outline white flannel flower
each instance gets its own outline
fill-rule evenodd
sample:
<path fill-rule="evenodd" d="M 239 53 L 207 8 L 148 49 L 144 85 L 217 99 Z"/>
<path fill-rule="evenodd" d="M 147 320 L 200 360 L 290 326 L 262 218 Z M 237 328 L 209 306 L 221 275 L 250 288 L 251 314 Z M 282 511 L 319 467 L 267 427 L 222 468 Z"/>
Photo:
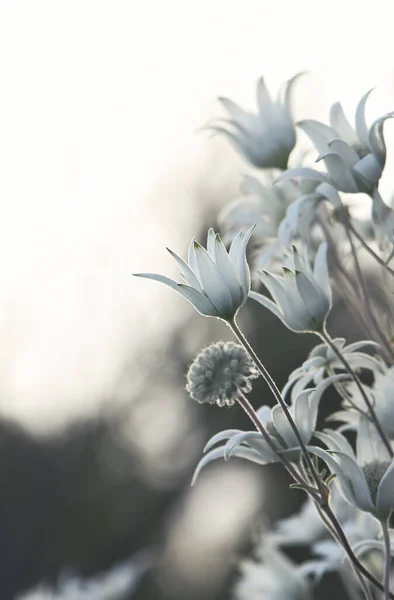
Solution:
<path fill-rule="evenodd" d="M 382 550 L 382 544 L 379 540 L 381 537 L 381 527 L 378 521 L 372 514 L 358 511 L 354 508 L 354 514 L 343 525 L 343 530 L 354 553 L 358 556 L 365 556 L 368 551 L 377 549 Z M 311 550 L 316 557 L 307 561 L 302 564 L 301 569 L 305 575 L 312 575 L 318 581 L 326 573 L 332 571 L 339 571 L 343 568 L 346 555 L 345 551 L 334 539 L 327 535 L 325 539 L 315 541 L 311 546 Z"/>
<path fill-rule="evenodd" d="M 331 307 L 331 293 L 327 263 L 327 244 L 322 242 L 316 255 L 313 272 L 307 257 L 303 262 L 295 247 L 293 247 L 293 269 L 283 267 L 283 279 L 267 271 L 263 271 L 259 274 L 262 281 L 272 296 L 273 301 L 261 294 L 253 291 L 249 292 L 250 297 L 259 302 L 273 313 L 290 329 L 296 332 L 314 332 L 322 330 Z"/>
<path fill-rule="evenodd" d="M 277 453 L 284 454 L 289 461 L 298 461 L 300 454 L 299 443 L 281 405 L 277 404 L 274 408 L 264 405 L 258 409 L 257 415 L 270 437 L 277 451 L 276 453 L 258 431 L 244 431 L 237 429 L 224 430 L 216 434 L 209 440 L 204 449 L 205 456 L 201 459 L 195 470 L 192 481 L 192 486 L 203 469 L 214 460 L 221 459 L 227 460 L 232 456 L 243 458 L 255 463 L 263 465 L 281 461 Z M 315 389 L 304 390 L 289 407 L 289 411 L 305 445 L 309 443 L 315 431 L 319 404 L 323 393 L 334 380 L 348 379 L 347 375 L 342 374 L 328 378 Z M 213 447 L 224 441 L 227 442 L 217 447 Z"/>
<path fill-rule="evenodd" d="M 250 289 L 250 273 L 246 258 L 246 247 L 254 229 L 254 225 L 245 232 L 241 230 L 235 238 L 228 253 L 218 233 L 214 232 L 212 228 L 208 230 L 207 250 L 193 239 L 189 246 L 188 263 L 172 251 L 168 249 L 180 268 L 180 274 L 185 283 L 179 283 L 163 275 L 150 273 L 139 273 L 134 275 L 159 281 L 169 286 L 186 298 L 201 315 L 220 318 L 226 321 L 231 321 L 235 316 L 239 308 L 246 302 Z"/>
<path fill-rule="evenodd" d="M 245 159 L 257 168 L 270 168 L 287 169 L 289 156 L 296 143 L 296 133 L 291 111 L 291 98 L 293 86 L 300 73 L 287 82 L 282 93 L 278 95 L 277 100 L 273 102 L 266 86 L 264 79 L 260 78 L 257 84 L 257 96 L 258 114 L 253 114 L 245 111 L 230 99 L 222 97 L 218 98 L 231 117 L 218 119 L 206 128 L 225 135 Z"/>
<path fill-rule="evenodd" d="M 307 360 L 290 374 L 289 378 L 282 391 L 282 395 L 285 396 L 291 387 L 291 398 L 296 397 L 300 392 L 312 383 L 316 385 L 323 381 L 327 373 L 340 371 L 341 373 L 345 370 L 343 364 L 338 358 L 329 345 L 322 343 L 315 346 L 310 353 Z M 383 373 L 387 370 L 381 361 L 374 357 L 358 351 L 365 346 L 380 347 L 376 342 L 365 340 L 353 343 L 346 346 L 345 338 L 336 338 L 332 341 L 350 365 L 354 370 L 365 369 L 378 373 Z"/>
<path fill-rule="evenodd" d="M 380 520 L 387 518 L 394 507 L 394 463 L 389 456 L 387 450 L 378 436 L 374 425 L 366 419 L 361 419 L 358 426 L 356 455 L 346 439 L 341 433 L 334 431 L 315 434 L 327 445 L 328 451 L 315 447 L 309 447 L 309 451 L 321 457 L 336 477 L 340 489 L 346 500 L 361 510 L 370 513 Z"/>
<path fill-rule="evenodd" d="M 386 240 L 391 244 L 392 249 L 386 260 L 386 264 L 390 261 L 394 254 L 394 210 L 384 202 L 378 190 L 376 188 L 372 194 L 372 222 L 374 226 L 376 240 L 381 250 L 385 244 Z"/>
<path fill-rule="evenodd" d="M 230 342 L 218 342 L 202 350 L 190 365 L 187 375 L 187 383 L 186 388 L 192 399 L 202 403 L 218 404 L 218 406 L 233 405 L 240 396 L 249 393 L 252 388 L 252 380 L 259 376 L 259 372 L 253 360 L 243 346 Z"/>
<path fill-rule="evenodd" d="M 154 555 L 148 551 L 130 561 L 119 563 L 104 573 L 88 579 L 83 579 L 71 574 L 64 574 L 60 576 L 59 582 L 55 589 L 44 583 L 35 588 L 19 596 L 14 600 L 123 600 L 130 598 L 144 572 L 153 565 Z"/>
<path fill-rule="evenodd" d="M 240 566 L 241 572 L 241 576 L 233 588 L 233 600 L 310 600 L 311 594 L 307 578 L 302 573 L 301 568 L 294 564 L 281 552 L 277 549 L 267 545 L 259 551 L 260 557 L 263 562 L 258 562 L 250 560 L 242 561 Z"/>
<path fill-rule="evenodd" d="M 386 147 L 383 132 L 383 127 L 386 120 L 394 115 L 391 112 L 375 120 L 368 130 L 365 118 L 365 105 L 370 91 L 361 100 L 356 111 L 356 130 L 354 131 L 346 119 L 340 104 L 334 105 L 331 111 L 333 127 L 314 120 L 305 120 L 296 124 L 309 136 L 319 153 L 317 161 L 323 160 L 328 174 L 309 168 L 292 169 L 281 175 L 277 180 L 300 177 L 328 183 L 338 190 L 349 193 L 355 193 L 364 192 L 370 194 L 376 187 L 382 175 L 386 160 Z"/>
<path fill-rule="evenodd" d="M 394 440 L 394 366 L 388 368 L 383 368 L 383 364 L 381 370 L 374 370 L 374 381 L 372 387 L 368 387 L 364 384 L 364 389 L 370 399 L 372 406 L 384 432 L 389 439 Z M 349 403 L 345 401 L 343 403 L 344 410 L 331 414 L 331 420 L 343 421 L 347 424 L 346 429 L 356 429 L 362 414 L 365 410 L 365 403 L 357 387 L 352 381 L 345 385 L 351 399 L 351 404 L 360 410 L 353 410 Z"/>
<path fill-rule="evenodd" d="M 315 504 L 309 496 L 300 508 L 299 512 L 288 517 L 280 520 L 276 523 L 275 528 L 272 532 L 264 533 L 264 538 L 271 543 L 282 546 L 300 546 L 313 544 L 324 540 L 331 539 L 330 535 L 320 516 Z M 346 523 L 358 514 L 357 509 L 348 503 L 339 492 L 334 480 L 331 486 L 329 499 L 329 503 L 331 508 L 338 519 L 342 524 Z"/>

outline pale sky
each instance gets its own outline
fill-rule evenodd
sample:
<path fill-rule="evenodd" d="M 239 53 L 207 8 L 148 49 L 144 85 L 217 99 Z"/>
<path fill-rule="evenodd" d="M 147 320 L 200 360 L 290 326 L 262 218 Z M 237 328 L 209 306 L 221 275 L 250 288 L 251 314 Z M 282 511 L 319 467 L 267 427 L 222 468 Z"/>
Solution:
<path fill-rule="evenodd" d="M 195 218 L 207 208 L 189 201 L 196 184 L 213 190 L 225 172 L 225 158 L 232 154 L 223 141 L 195 131 L 220 110 L 214 99 L 222 94 L 253 110 L 255 81 L 262 74 L 273 89 L 298 71 L 309 69 L 313 75 L 300 81 L 297 90 L 299 114 L 324 117 L 331 102 L 341 100 L 351 114 L 361 94 L 374 85 L 379 86 L 370 107 L 371 113 L 394 108 L 392 19 L 387 18 L 387 0 L 363 4 L 358 1 L 334 0 L 321 4 L 311 0 L 268 2 L 264 0 L 155 1 L 85 0 L 1 0 L 0 11 L 0 412 L 38 430 L 56 427 L 79 415 L 94 414 L 98 400 L 112 389 L 132 344 L 156 329 L 163 315 L 156 305 L 193 310 L 158 284 L 131 278 L 134 271 L 160 271 L 175 275 L 175 270 L 163 247 L 167 245 L 182 253 L 194 231 Z M 223 149 L 223 164 L 216 174 L 211 165 Z M 179 312 L 167 310 L 168 320 L 175 323 Z"/>

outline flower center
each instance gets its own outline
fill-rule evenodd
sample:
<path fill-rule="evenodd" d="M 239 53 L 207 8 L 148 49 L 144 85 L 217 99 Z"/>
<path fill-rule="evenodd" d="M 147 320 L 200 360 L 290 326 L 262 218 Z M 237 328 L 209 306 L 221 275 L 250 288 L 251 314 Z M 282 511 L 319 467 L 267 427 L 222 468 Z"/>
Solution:
<path fill-rule="evenodd" d="M 371 462 L 366 464 L 361 468 L 364 474 L 370 491 L 372 500 L 375 505 L 378 489 L 380 483 L 382 478 L 390 464 L 390 461 L 381 461 L 375 460 Z"/>

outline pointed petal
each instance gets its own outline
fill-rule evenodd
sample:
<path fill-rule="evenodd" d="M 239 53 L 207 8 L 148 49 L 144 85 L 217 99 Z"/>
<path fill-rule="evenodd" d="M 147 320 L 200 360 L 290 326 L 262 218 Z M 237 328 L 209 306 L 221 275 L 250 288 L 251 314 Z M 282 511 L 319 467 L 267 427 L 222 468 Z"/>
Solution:
<path fill-rule="evenodd" d="M 249 115 L 248 113 L 233 101 L 225 97 L 219 97 L 218 100 L 224 107 L 235 121 L 239 121 L 241 123 L 248 119 Z"/>
<path fill-rule="evenodd" d="M 308 179 L 325 183 L 332 184 L 331 180 L 325 173 L 306 167 L 298 167 L 300 168 L 289 169 L 281 174 L 274 180 L 273 184 L 283 181 L 291 180 L 299 178 L 303 179 Z"/>
<path fill-rule="evenodd" d="M 384 138 L 383 133 L 383 127 L 386 120 L 393 117 L 393 113 L 387 114 L 374 121 L 369 131 L 368 142 L 372 152 L 382 169 L 384 168 L 386 160 L 386 147 Z"/>
<path fill-rule="evenodd" d="M 328 152 L 330 153 L 323 154 L 318 157 L 317 162 L 323 160 L 328 171 L 336 188 L 340 191 L 351 193 L 355 193 L 359 192 L 359 188 L 349 168 L 340 156 L 334 153 Z M 329 180 L 328 183 L 332 183 Z"/>
<path fill-rule="evenodd" d="M 310 401 L 314 390 L 309 389 L 301 392 L 294 400 L 294 420 L 305 444 L 310 442 L 311 435 L 316 423 L 316 417 L 312 425 L 312 416 L 310 413 Z M 317 409 L 315 412 L 317 415 Z"/>
<path fill-rule="evenodd" d="M 366 123 L 365 112 L 365 106 L 370 94 L 374 90 L 372 88 L 364 94 L 359 103 L 356 110 L 355 120 L 357 136 L 358 136 L 359 140 L 364 148 L 368 148 L 368 127 Z"/>
<path fill-rule="evenodd" d="M 233 264 L 219 235 L 220 234 L 216 234 L 213 251 L 214 260 L 219 270 L 222 274 L 229 289 L 233 300 L 234 306 L 239 306 L 242 301 L 243 295 L 242 287 L 237 275 Z"/>
<path fill-rule="evenodd" d="M 338 192 L 332 185 L 326 183 L 322 183 L 316 188 L 315 193 L 321 195 L 327 199 L 332 203 L 335 208 L 342 209 L 343 205 L 342 201 Z"/>
<path fill-rule="evenodd" d="M 159 274 L 149 273 L 135 273 L 134 276 L 146 278 L 158 281 L 170 287 L 176 291 L 180 293 L 180 291 L 178 287 L 179 284 L 175 281 L 165 276 Z"/>
<path fill-rule="evenodd" d="M 205 293 L 211 302 L 216 308 L 220 315 L 226 316 L 232 316 L 235 312 L 230 292 L 217 266 L 208 253 L 201 245 L 196 242 L 194 244 L 196 257 L 198 264 L 202 287 Z"/>
<path fill-rule="evenodd" d="M 220 317 L 221 315 L 219 312 L 209 299 L 203 294 L 197 291 L 196 289 L 184 284 L 177 284 L 178 291 L 190 302 L 199 313 L 205 316 Z"/>
<path fill-rule="evenodd" d="M 254 432 L 242 432 L 229 439 L 226 445 L 224 453 L 224 459 L 227 460 L 232 456 L 237 447 L 246 442 L 252 445 L 253 441 L 257 441 L 258 443 L 254 449 L 258 452 L 263 460 L 269 462 L 278 462 L 279 460 L 278 456 L 271 450 L 260 433 L 256 431 Z"/>
<path fill-rule="evenodd" d="M 374 424 L 365 418 L 360 418 L 357 430 L 356 455 L 359 463 L 362 464 L 370 463 L 376 461 L 389 461 L 390 459 L 388 452 L 379 435 Z"/>
<path fill-rule="evenodd" d="M 382 168 L 377 160 L 374 155 L 371 153 L 360 159 L 353 169 L 353 174 L 357 179 L 361 191 L 363 184 L 367 193 L 369 190 L 377 185 L 382 175 Z"/>
<path fill-rule="evenodd" d="M 327 252 L 328 248 L 326 242 L 322 242 L 320 245 L 316 254 L 314 266 L 313 275 L 318 285 L 323 291 L 329 300 L 331 301 L 331 289 L 328 269 L 327 260 Z"/>
<path fill-rule="evenodd" d="M 263 117 L 268 117 L 272 111 L 273 107 L 273 103 L 270 94 L 266 85 L 263 77 L 260 77 L 257 83 L 257 103 L 259 111 Z"/>
<path fill-rule="evenodd" d="M 328 142 L 338 138 L 338 134 L 335 130 L 328 126 L 318 121 L 309 119 L 297 122 L 297 126 L 301 128 L 308 136 L 311 140 L 319 154 L 324 153 L 328 151 Z"/>
<path fill-rule="evenodd" d="M 394 463 L 393 461 L 386 471 L 381 480 L 378 489 L 376 503 L 379 515 L 388 515 L 394 508 Z"/>
<path fill-rule="evenodd" d="M 287 448 L 291 448 L 298 447 L 299 443 L 295 434 L 292 429 L 286 416 L 281 406 L 276 404 L 271 411 L 273 423 L 279 435 L 283 439 L 287 446 Z"/>
<path fill-rule="evenodd" d="M 348 478 L 351 483 L 357 503 L 357 505 L 360 509 L 369 512 L 374 512 L 374 507 L 368 485 L 364 473 L 356 461 L 345 453 L 339 452 L 335 452 L 335 456 L 339 458 L 343 471 L 346 473 Z"/>
<path fill-rule="evenodd" d="M 331 151 L 340 156 L 347 166 L 352 167 L 359 161 L 359 156 L 355 150 L 344 141 L 339 139 L 335 139 L 328 143 L 328 145 Z"/>
<path fill-rule="evenodd" d="M 215 260 L 214 253 L 215 237 L 215 233 L 212 227 L 208 230 L 207 239 L 207 251 L 210 256 L 213 260 Z"/>
<path fill-rule="evenodd" d="M 189 245 L 188 252 L 188 263 L 190 267 L 196 276 L 201 286 L 201 278 L 199 270 L 198 262 L 196 257 L 195 248 L 195 238 L 193 238 L 190 243 Z"/>
<path fill-rule="evenodd" d="M 359 143 L 355 132 L 345 115 L 341 104 L 338 102 L 332 105 L 330 113 L 330 121 L 331 125 L 338 133 L 341 139 L 343 139 L 348 145 L 355 146 Z"/>
<path fill-rule="evenodd" d="M 225 445 L 215 449 L 210 452 L 203 457 L 198 464 L 194 472 L 191 483 L 191 486 L 193 486 L 202 470 L 202 469 L 213 461 L 224 457 L 224 451 Z M 238 447 L 233 454 L 234 457 L 244 458 L 258 464 L 262 465 L 266 464 L 264 460 L 262 460 L 259 454 L 255 451 L 251 449 L 242 447 Z"/>
<path fill-rule="evenodd" d="M 185 280 L 187 284 L 193 287 L 197 290 L 202 293 L 202 289 L 197 277 L 187 263 L 179 256 L 174 252 L 168 248 L 166 249 L 176 261 L 181 270 L 181 274 Z"/>
<path fill-rule="evenodd" d="M 236 429 L 228 429 L 219 432 L 210 438 L 210 439 L 205 446 L 203 450 L 204 454 L 214 446 L 218 443 L 222 441 L 227 440 L 232 437 L 232 436 L 242 432 L 242 430 Z"/>
<path fill-rule="evenodd" d="M 241 285 L 245 301 L 248 296 L 250 289 L 250 273 L 246 258 L 246 248 L 252 234 L 257 224 L 254 225 L 244 232 L 242 231 L 238 234 L 231 245 L 229 252 L 229 256 Z"/>
<path fill-rule="evenodd" d="M 284 322 L 283 317 L 275 303 L 262 294 L 258 293 L 254 291 L 249 292 L 249 297 L 258 302 L 267 308 L 278 318 L 283 322 Z"/>

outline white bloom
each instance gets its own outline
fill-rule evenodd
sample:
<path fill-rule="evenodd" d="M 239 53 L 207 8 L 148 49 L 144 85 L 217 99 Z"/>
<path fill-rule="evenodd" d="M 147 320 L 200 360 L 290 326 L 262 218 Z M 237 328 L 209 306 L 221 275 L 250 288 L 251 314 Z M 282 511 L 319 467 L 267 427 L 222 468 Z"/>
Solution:
<path fill-rule="evenodd" d="M 245 394 L 250 392 L 252 388 L 252 380 L 259 376 L 259 372 L 254 362 L 242 345 L 231 342 L 218 342 L 202 350 L 190 366 L 187 375 L 187 382 L 186 389 L 193 399 L 201 403 L 216 403 L 220 406 L 226 405 L 230 406 L 234 404 L 240 394 Z"/>
<path fill-rule="evenodd" d="M 346 439 L 341 433 L 333 431 L 316 434 L 327 446 L 329 451 L 314 447 L 309 447 L 309 451 L 323 459 L 337 479 L 340 489 L 346 500 L 361 510 L 372 514 L 379 519 L 386 519 L 394 507 L 394 463 L 390 458 L 385 447 L 380 439 L 373 424 L 366 419 L 361 419 L 358 428 L 356 455 Z"/>
<path fill-rule="evenodd" d="M 273 301 L 261 294 L 253 291 L 248 295 L 270 310 L 290 329 L 297 332 L 316 331 L 322 330 L 331 307 L 331 292 L 326 258 L 327 252 L 327 244 L 322 242 L 316 255 L 313 272 L 307 257 L 304 262 L 300 257 L 297 250 L 293 246 L 293 269 L 283 268 L 284 277 L 280 278 L 267 271 L 261 272 L 260 277 L 272 296 Z"/>
<path fill-rule="evenodd" d="M 380 195 L 379 191 L 375 189 L 372 195 L 372 220 L 375 230 L 375 237 L 381 250 L 386 240 L 393 246 L 390 254 L 386 260 L 386 263 L 390 261 L 394 253 L 394 212 L 392 208 L 385 203 Z"/>
<path fill-rule="evenodd" d="M 262 465 L 280 461 L 278 455 L 266 441 L 260 432 L 254 431 L 244 431 L 237 429 L 229 429 L 217 433 L 209 440 L 204 449 L 205 456 L 201 459 L 194 472 L 192 484 L 194 484 L 202 469 L 213 461 L 219 459 L 227 460 L 232 456 L 243 458 Z M 299 443 L 281 405 L 277 404 L 272 409 L 268 406 L 264 405 L 258 409 L 257 415 L 270 437 L 277 451 L 285 456 L 289 461 L 298 461 L 300 454 Z M 342 374 L 328 378 L 319 385 L 316 389 L 304 390 L 288 408 L 305 445 L 308 444 L 315 431 L 319 404 L 323 393 L 333 381 L 348 378 Z M 227 442 L 217 447 L 213 447 L 224 441 Z"/>
<path fill-rule="evenodd" d="M 284 397 L 290 388 L 292 388 L 291 397 L 295 397 L 305 388 L 312 383 L 316 385 L 323 381 L 327 373 L 331 371 L 344 371 L 343 363 L 339 359 L 330 346 L 324 343 L 315 346 L 304 363 L 290 374 L 288 381 L 281 392 Z M 332 341 L 353 369 L 367 369 L 374 372 L 385 373 L 385 367 L 383 363 L 374 357 L 358 351 L 363 347 L 368 346 L 379 347 L 376 342 L 366 340 L 350 344 L 346 347 L 344 338 L 337 338 Z"/>
<path fill-rule="evenodd" d="M 243 561 L 240 566 L 241 570 L 241 577 L 235 585 L 233 591 L 233 596 L 234 600 L 308 600 L 311 596 L 307 579 L 304 577 L 299 567 L 295 565 L 281 552 L 267 545 L 260 552 L 261 558 L 263 562 L 259 562 L 248 560 Z"/>
<path fill-rule="evenodd" d="M 392 440 L 394 439 L 394 366 L 387 369 L 374 370 L 374 381 L 371 388 L 364 385 L 364 390 L 368 395 L 377 417 L 385 434 Z M 360 412 L 353 410 L 349 404 L 344 402 L 343 407 L 345 410 L 333 414 L 331 419 L 343 421 L 348 424 L 351 428 L 357 428 L 360 418 Z M 353 381 L 345 385 L 351 397 L 352 404 L 357 406 L 361 411 L 365 411 L 365 406 L 364 401 L 357 387 Z"/>
<path fill-rule="evenodd" d="M 330 184 L 338 190 L 349 193 L 357 193 L 361 192 L 370 193 L 375 189 L 383 172 L 386 160 L 386 148 L 383 133 L 384 122 L 391 117 L 392 113 L 387 114 L 375 120 L 369 129 L 366 124 L 365 117 L 365 104 L 370 92 L 361 99 L 356 112 L 356 131 L 352 129 L 343 112 L 342 107 L 338 104 L 334 105 L 331 112 L 333 125 L 338 129 L 313 120 L 305 120 L 296 124 L 310 137 L 319 154 L 317 161 L 323 160 L 328 174 L 309 168 L 292 169 L 281 175 L 277 180 L 299 177 L 303 177 Z"/>
<path fill-rule="evenodd" d="M 234 239 L 228 253 L 219 235 L 215 233 L 212 228 L 208 231 L 207 250 L 193 239 L 189 246 L 188 263 L 172 251 L 168 249 L 180 268 L 180 274 L 185 283 L 179 283 L 167 277 L 158 274 L 146 273 L 139 273 L 134 275 L 159 281 L 169 286 L 186 298 L 200 314 L 207 316 L 221 318 L 227 321 L 232 320 L 241 306 L 246 302 L 250 289 L 250 273 L 246 258 L 246 248 L 255 226 L 245 232 L 241 231 Z"/>
<path fill-rule="evenodd" d="M 257 86 L 257 95 L 258 113 L 254 114 L 246 112 L 231 100 L 223 97 L 219 99 L 229 114 L 230 118 L 217 119 L 212 125 L 208 125 L 208 129 L 224 134 L 233 144 L 245 159 L 253 165 L 259 168 L 272 168 L 287 169 L 289 156 L 295 145 L 296 141 L 295 127 L 291 112 L 291 94 L 294 82 L 299 77 L 299 73 L 285 84 L 284 92 L 278 96 L 277 100 L 273 102 L 268 91 L 263 78 L 259 79 Z"/>
<path fill-rule="evenodd" d="M 133 560 L 117 564 L 105 573 L 88 579 L 83 579 L 75 576 L 63 575 L 55 590 L 46 584 L 41 584 L 37 588 L 19 596 L 16 600 L 125 600 L 130 597 L 144 572 L 153 564 L 153 554 L 147 553 L 140 556 Z"/>
<path fill-rule="evenodd" d="M 327 529 L 312 499 L 309 496 L 302 506 L 298 513 L 278 521 L 273 532 L 264 534 L 264 538 L 275 544 L 283 546 L 288 545 L 294 546 L 313 544 L 323 540 L 331 539 Z M 348 503 L 338 491 L 335 481 L 331 485 L 329 502 L 331 508 L 340 522 L 343 524 L 355 517 L 358 512 L 353 506 Z"/>

